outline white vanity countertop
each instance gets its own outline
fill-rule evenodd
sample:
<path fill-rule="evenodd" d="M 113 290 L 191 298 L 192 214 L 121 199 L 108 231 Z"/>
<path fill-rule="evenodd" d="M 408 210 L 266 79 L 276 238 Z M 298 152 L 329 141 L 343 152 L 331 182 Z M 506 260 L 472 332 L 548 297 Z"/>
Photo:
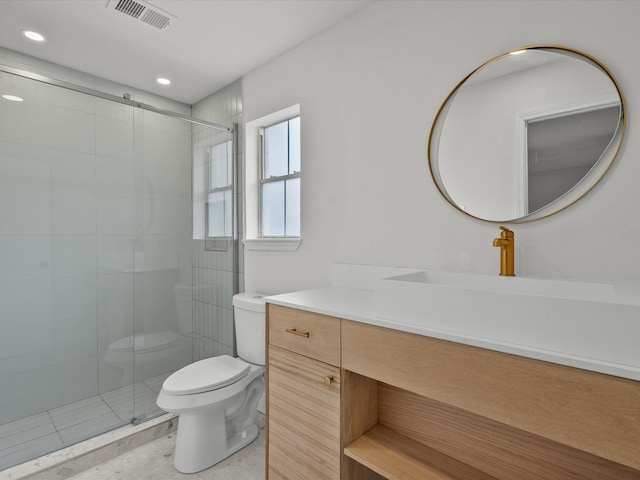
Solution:
<path fill-rule="evenodd" d="M 467 336 L 394 320 L 382 318 L 375 314 L 375 300 L 374 291 L 343 287 L 332 286 L 264 297 L 266 302 L 282 306 L 377 326 L 454 342 L 482 347 L 514 354 L 523 355 L 523 350 L 510 345 L 501 345 L 497 342 L 471 338 Z M 538 358 L 527 351 L 524 356 Z M 553 361 L 546 355 L 545 360 Z"/>
<path fill-rule="evenodd" d="M 417 325 L 378 317 L 375 312 L 375 300 L 374 291 L 344 287 L 332 286 L 321 288 L 300 291 L 264 297 L 266 302 L 282 306 L 368 324 L 460 343 L 471 344 L 470 339 L 462 336 Z M 485 342 L 479 346 L 488 347 Z"/>
<path fill-rule="evenodd" d="M 325 287 L 270 296 L 264 298 L 269 303 L 382 327 L 478 347 L 568 366 L 640 381 L 640 370 L 634 367 L 600 361 L 593 359 L 569 355 L 557 352 L 503 343 L 493 340 L 467 336 L 449 332 L 427 328 L 419 325 L 404 323 L 377 317 L 375 311 L 375 296 L 374 291 L 340 286 Z"/>
<path fill-rule="evenodd" d="M 496 342 L 477 340 L 466 336 L 399 321 L 378 317 L 375 312 L 375 298 L 374 291 L 344 287 L 331 286 L 320 288 L 300 291 L 263 297 L 266 302 L 273 304 L 358 322 L 430 337 L 502 351 L 508 351 L 508 353 L 522 354 L 521 350 L 506 345 L 501 348 L 496 348 Z"/>
<path fill-rule="evenodd" d="M 265 297 L 266 302 L 278 305 L 345 319 L 368 323 L 374 318 L 374 295 L 372 291 L 353 288 L 337 287 L 326 287 Z"/>

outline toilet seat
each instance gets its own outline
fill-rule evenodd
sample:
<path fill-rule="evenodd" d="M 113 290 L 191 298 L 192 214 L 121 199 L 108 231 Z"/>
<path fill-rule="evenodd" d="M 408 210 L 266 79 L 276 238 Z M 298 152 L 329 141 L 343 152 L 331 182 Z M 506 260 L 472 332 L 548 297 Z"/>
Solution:
<path fill-rule="evenodd" d="M 168 377 L 164 382 L 162 387 L 165 393 L 172 395 L 188 395 L 211 391 L 219 389 L 237 382 L 241 379 L 246 376 L 252 366 L 239 358 L 235 358 L 228 355 L 222 355 L 201 360 L 186 366 Z"/>

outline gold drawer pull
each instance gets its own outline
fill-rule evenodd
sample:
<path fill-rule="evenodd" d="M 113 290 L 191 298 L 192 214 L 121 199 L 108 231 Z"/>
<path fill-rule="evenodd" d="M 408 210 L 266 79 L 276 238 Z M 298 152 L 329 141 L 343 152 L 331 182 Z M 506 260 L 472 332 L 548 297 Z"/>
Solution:
<path fill-rule="evenodd" d="M 329 386 L 333 383 L 334 379 L 333 376 L 325 376 L 323 379 L 323 381 L 324 385 Z"/>
<path fill-rule="evenodd" d="M 299 331 L 295 328 L 287 328 L 284 330 L 288 333 L 294 334 L 300 336 L 309 338 L 310 334 L 309 332 L 305 332 Z"/>

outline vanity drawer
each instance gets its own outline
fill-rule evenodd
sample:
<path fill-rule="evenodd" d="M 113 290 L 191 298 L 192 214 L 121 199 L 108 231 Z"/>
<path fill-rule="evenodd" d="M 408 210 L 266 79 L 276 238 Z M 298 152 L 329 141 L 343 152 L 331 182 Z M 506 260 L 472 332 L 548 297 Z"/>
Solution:
<path fill-rule="evenodd" d="M 340 319 L 328 316 L 275 305 L 268 303 L 268 343 L 335 366 L 340 366 Z"/>

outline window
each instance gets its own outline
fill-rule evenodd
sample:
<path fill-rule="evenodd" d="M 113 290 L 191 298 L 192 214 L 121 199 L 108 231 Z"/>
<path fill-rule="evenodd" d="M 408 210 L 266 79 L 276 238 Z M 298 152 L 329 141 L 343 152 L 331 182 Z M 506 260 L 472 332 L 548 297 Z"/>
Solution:
<path fill-rule="evenodd" d="M 261 151 L 260 174 L 260 236 L 264 238 L 275 237 L 300 237 L 300 231 L 300 117 L 298 116 L 260 129 Z"/>
<path fill-rule="evenodd" d="M 300 199 L 301 185 L 300 104 L 295 104 L 261 117 L 245 122 L 245 166 L 243 174 L 244 187 L 243 192 L 244 200 L 242 234 L 242 242 L 246 250 L 261 251 L 296 251 L 302 243 Z"/>
<path fill-rule="evenodd" d="M 227 250 L 228 240 L 232 235 L 233 230 L 232 186 L 233 182 L 232 141 L 229 140 L 215 145 L 210 148 L 207 166 L 207 184 L 206 223 L 205 227 L 206 235 L 205 248 L 215 250 Z"/>

